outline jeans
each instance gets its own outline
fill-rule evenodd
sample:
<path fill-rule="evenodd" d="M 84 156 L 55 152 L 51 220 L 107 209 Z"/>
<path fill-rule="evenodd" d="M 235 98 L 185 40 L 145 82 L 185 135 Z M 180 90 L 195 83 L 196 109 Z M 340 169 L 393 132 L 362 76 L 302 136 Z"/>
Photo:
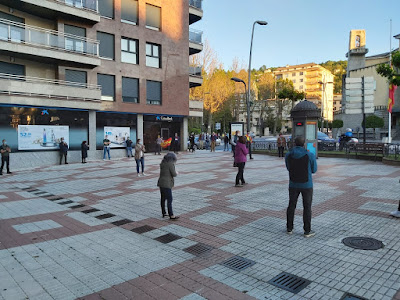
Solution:
<path fill-rule="evenodd" d="M 104 146 L 103 151 L 103 159 L 106 159 L 106 153 L 108 154 L 108 158 L 110 161 L 110 147 L 108 146 Z"/>
<path fill-rule="evenodd" d="M 243 176 L 245 164 L 245 162 L 239 162 L 241 163 L 237 163 L 238 168 L 238 172 L 236 176 L 236 185 L 240 184 L 239 183 L 240 180 L 242 184 L 245 184 L 244 176 Z"/>
<path fill-rule="evenodd" d="M 229 143 L 224 143 L 224 151 L 229 151 Z"/>
<path fill-rule="evenodd" d="M 165 206 L 165 201 L 167 200 L 168 215 L 170 216 L 170 217 L 174 215 L 173 213 L 172 206 L 172 201 L 173 199 L 172 194 L 172 190 L 173 189 L 160 187 L 161 199 L 161 206 L 162 214 L 165 215 L 166 215 Z"/>
<path fill-rule="evenodd" d="M 2 156 L 1 159 L 1 166 L 0 173 L 1 175 L 4 167 L 4 163 L 6 165 L 7 173 L 9 173 L 10 172 L 9 167 L 9 156 Z"/>
<path fill-rule="evenodd" d="M 144 157 L 139 158 L 141 159 L 136 159 L 136 165 L 137 173 L 139 173 L 139 167 L 141 163 L 141 170 L 143 174 L 144 172 Z"/>
<path fill-rule="evenodd" d="M 60 166 L 62 163 L 63 156 L 64 158 L 65 164 L 67 164 L 67 152 L 60 152 Z"/>
<path fill-rule="evenodd" d="M 127 147 L 126 149 L 127 153 L 127 157 L 132 157 L 133 156 L 132 151 L 132 147 Z"/>
<path fill-rule="evenodd" d="M 311 217 L 312 213 L 311 209 L 313 193 L 313 188 L 306 189 L 300 188 L 289 188 L 289 205 L 287 209 L 287 230 L 292 232 L 293 228 L 294 216 L 297 203 L 300 193 L 302 194 L 303 202 L 303 214 L 304 232 L 307 233 L 311 231 Z"/>
<path fill-rule="evenodd" d="M 279 146 L 278 149 L 278 157 L 284 157 L 284 149 L 286 149 L 282 146 Z"/>

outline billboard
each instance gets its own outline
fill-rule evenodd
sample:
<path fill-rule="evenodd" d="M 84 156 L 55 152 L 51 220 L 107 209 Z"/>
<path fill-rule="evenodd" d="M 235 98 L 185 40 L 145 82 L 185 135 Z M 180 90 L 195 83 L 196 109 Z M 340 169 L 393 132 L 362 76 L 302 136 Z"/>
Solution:
<path fill-rule="evenodd" d="M 236 131 L 239 131 L 239 136 L 243 136 L 244 134 L 244 123 L 242 122 L 238 122 L 236 123 L 232 123 L 230 124 L 231 128 L 231 136 L 235 135 Z"/>
<path fill-rule="evenodd" d="M 104 127 L 104 139 L 107 136 L 111 143 L 110 146 L 111 148 L 126 147 L 126 141 L 129 136 L 130 138 L 130 127 Z"/>
<path fill-rule="evenodd" d="M 18 125 L 18 150 L 44 150 L 59 149 L 60 140 L 63 136 L 65 142 L 69 145 L 69 126 L 43 125 Z"/>

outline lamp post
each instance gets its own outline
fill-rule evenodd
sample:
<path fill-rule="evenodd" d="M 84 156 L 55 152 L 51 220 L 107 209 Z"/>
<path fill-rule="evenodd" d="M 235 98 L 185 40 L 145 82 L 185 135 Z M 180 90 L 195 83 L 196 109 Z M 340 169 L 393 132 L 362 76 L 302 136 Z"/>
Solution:
<path fill-rule="evenodd" d="M 247 89 L 245 81 L 244 81 L 241 79 L 234 77 L 232 77 L 231 80 L 235 82 L 243 83 L 245 87 L 246 102 L 247 108 L 247 128 L 249 128 L 250 119 L 249 116 L 249 111 L 250 105 L 248 96 Z"/>
<path fill-rule="evenodd" d="M 250 97 L 251 79 L 251 69 L 252 49 L 254 32 L 255 25 L 258 24 L 264 26 L 268 24 L 266 21 L 258 21 L 260 20 L 253 22 L 251 39 L 250 52 L 249 61 L 248 76 L 248 80 L 247 99 L 247 131 L 250 131 Z"/>
<path fill-rule="evenodd" d="M 322 101 L 321 106 L 321 114 L 322 118 L 321 127 L 321 132 L 323 132 L 324 126 L 324 111 L 325 89 L 327 84 L 333 84 L 333 82 L 327 82 L 319 81 L 318 83 L 322 85 L 323 87 Z"/>

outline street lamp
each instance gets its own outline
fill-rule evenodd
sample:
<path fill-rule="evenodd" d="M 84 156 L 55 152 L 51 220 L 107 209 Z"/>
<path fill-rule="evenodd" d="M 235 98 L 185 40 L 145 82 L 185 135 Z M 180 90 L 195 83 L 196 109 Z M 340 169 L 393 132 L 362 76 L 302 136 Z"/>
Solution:
<path fill-rule="evenodd" d="M 254 32 L 255 25 L 258 24 L 264 26 L 268 24 L 266 21 L 262 21 L 258 20 L 253 23 L 252 30 L 251 40 L 250 51 L 249 61 L 248 76 L 248 81 L 247 100 L 247 131 L 250 131 L 250 97 L 251 79 L 251 69 L 252 49 Z"/>
<path fill-rule="evenodd" d="M 232 77 L 231 80 L 235 82 L 243 83 L 245 87 L 246 102 L 247 108 L 247 128 L 249 128 L 249 111 L 250 105 L 248 96 L 247 91 L 246 85 L 245 81 L 244 81 L 241 79 L 234 77 Z"/>
<path fill-rule="evenodd" d="M 321 113 L 322 117 L 321 128 L 321 132 L 323 132 L 324 126 L 324 108 L 325 92 L 326 84 L 333 84 L 333 82 L 327 82 L 319 81 L 317 82 L 323 86 L 323 92 L 321 106 Z"/>

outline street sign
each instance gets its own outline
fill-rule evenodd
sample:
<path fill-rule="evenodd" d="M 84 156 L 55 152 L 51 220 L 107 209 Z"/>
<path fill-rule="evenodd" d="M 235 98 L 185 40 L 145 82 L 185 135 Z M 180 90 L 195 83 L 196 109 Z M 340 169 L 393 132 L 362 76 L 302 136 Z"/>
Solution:
<path fill-rule="evenodd" d="M 376 83 L 373 77 L 364 77 L 364 88 L 363 90 L 362 78 L 346 78 L 346 88 L 345 93 L 346 97 L 345 108 L 345 114 L 362 114 L 363 108 L 364 105 L 364 113 L 374 113 L 374 96 Z"/>
<path fill-rule="evenodd" d="M 215 123 L 215 128 L 216 130 L 220 130 L 221 128 L 221 123 Z"/>

